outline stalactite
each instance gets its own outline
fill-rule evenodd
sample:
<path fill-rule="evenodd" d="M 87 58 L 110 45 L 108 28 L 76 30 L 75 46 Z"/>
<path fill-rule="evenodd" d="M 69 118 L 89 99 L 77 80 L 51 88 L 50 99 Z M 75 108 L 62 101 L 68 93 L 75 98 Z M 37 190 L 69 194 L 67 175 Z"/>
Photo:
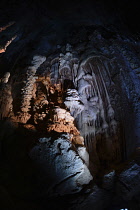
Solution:
<path fill-rule="evenodd" d="M 90 154 L 92 154 L 93 146 L 93 142 L 96 141 L 96 135 L 100 136 L 100 140 L 101 139 L 105 138 L 107 140 L 103 140 L 109 143 L 111 136 L 110 138 L 110 133 L 111 135 L 115 135 L 116 130 L 117 126 L 117 123 L 114 118 L 114 111 L 112 107 L 109 95 L 107 89 L 107 87 L 104 80 L 103 75 L 108 75 L 108 79 L 111 84 L 111 78 L 109 72 L 109 70 L 103 65 L 102 60 L 100 57 L 95 57 L 94 55 L 94 59 L 90 58 L 83 62 L 79 67 L 80 72 L 78 73 L 77 80 L 76 80 L 78 84 L 78 91 L 81 97 L 81 101 L 82 101 L 85 107 L 83 111 L 81 113 L 79 119 L 83 122 L 83 126 L 81 127 L 78 122 L 80 131 L 85 137 L 85 145 L 87 148 Z M 107 146 L 111 147 L 112 143 L 110 145 L 108 144 Z"/>
<path fill-rule="evenodd" d="M 110 61 L 102 60 L 101 58 L 101 62 L 103 66 L 104 66 L 107 73 L 108 77 L 110 81 L 110 85 L 113 83 L 111 77 L 111 75 L 109 71 L 108 62 Z"/>
<path fill-rule="evenodd" d="M 85 80 L 84 79 L 80 79 L 78 82 L 78 90 L 79 94 L 86 93 L 87 96 L 87 94 L 86 89 L 90 88 L 91 85 Z"/>
<path fill-rule="evenodd" d="M 3 46 L 0 50 L 0 54 L 1 53 L 5 52 L 8 46 L 16 39 L 17 35 L 16 35 L 9 40 L 7 42 L 4 47 Z"/>
<path fill-rule="evenodd" d="M 83 111 L 84 107 L 84 106 L 80 100 L 78 93 L 75 89 L 68 89 L 67 92 L 67 96 L 64 103 L 65 103 L 65 104 L 70 110 L 71 115 L 75 118 L 76 118 L 78 114 L 79 114 Z"/>
<path fill-rule="evenodd" d="M 111 106 L 108 92 L 104 81 L 103 78 L 102 74 L 100 70 L 100 67 L 98 67 L 99 72 L 103 85 L 105 92 L 108 104 L 108 106 Z"/>
<path fill-rule="evenodd" d="M 107 115 L 108 119 L 110 122 L 110 124 L 109 124 L 111 128 L 111 130 L 114 134 L 116 132 L 117 124 L 117 123 L 114 119 L 114 111 L 111 105 L 109 96 L 105 83 L 103 79 L 103 77 L 101 73 L 100 68 L 99 70 L 100 74 L 103 84 L 105 91 L 108 104 L 107 105 Z"/>
<path fill-rule="evenodd" d="M 78 59 L 73 55 L 72 50 L 69 49 L 71 49 L 71 45 L 68 44 L 66 47 L 66 52 L 65 54 L 61 53 L 60 52 L 59 61 L 59 73 L 61 77 L 62 82 L 63 81 L 66 79 L 67 79 L 74 82 L 72 83 L 74 84 L 76 88 L 77 87 L 76 76 L 77 78 L 78 64 Z"/>
<path fill-rule="evenodd" d="M 11 21 L 13 22 L 10 22 L 6 25 L 2 27 L 0 27 L 0 32 L 1 32 L 5 30 L 9 27 L 13 25 L 14 23 L 15 25 L 15 21 Z"/>
<path fill-rule="evenodd" d="M 77 88 L 77 80 L 76 80 L 78 72 L 78 64 L 76 63 L 73 64 L 72 72 L 73 82 L 76 88 Z"/>

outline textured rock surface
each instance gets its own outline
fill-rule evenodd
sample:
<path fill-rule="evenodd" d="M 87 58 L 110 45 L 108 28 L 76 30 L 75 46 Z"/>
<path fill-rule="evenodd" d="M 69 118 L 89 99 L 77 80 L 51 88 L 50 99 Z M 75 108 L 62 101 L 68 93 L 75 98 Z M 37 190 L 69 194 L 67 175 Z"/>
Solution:
<path fill-rule="evenodd" d="M 93 179 L 87 167 L 83 162 L 76 152 L 72 149 L 72 145 L 69 140 L 70 136 L 68 134 L 64 134 L 54 141 L 50 139 L 52 138 L 45 138 L 39 139 L 40 143 L 31 150 L 30 155 L 31 159 L 37 163 L 39 165 L 40 169 L 40 180 L 39 182 L 43 184 L 45 189 L 44 190 L 46 194 L 46 195 L 50 196 L 57 195 L 61 195 L 73 194 L 78 192 L 82 190 L 83 186 L 87 184 Z M 47 184 L 46 181 L 46 177 L 47 179 Z M 46 187 L 45 185 L 46 182 Z"/>
<path fill-rule="evenodd" d="M 118 176 L 116 176 L 114 172 L 110 172 L 110 173 L 105 175 L 102 181 L 102 186 L 100 187 L 94 185 L 94 187 L 89 191 L 85 197 L 83 196 L 82 195 L 80 199 L 75 200 L 75 205 L 70 209 L 78 209 L 76 210 L 85 209 L 93 209 L 93 205 L 95 209 L 99 210 L 106 209 L 116 209 L 114 210 L 121 209 L 126 209 L 124 208 L 131 209 L 136 209 L 138 210 L 140 206 L 139 201 L 140 192 L 139 183 L 139 172 L 140 168 L 137 164 L 133 163 L 133 164 L 129 166 L 130 167 L 126 169 Z"/>
<path fill-rule="evenodd" d="M 129 168 L 120 174 L 119 178 L 118 189 L 121 190 L 121 196 L 122 196 L 124 200 L 130 200 L 138 194 L 140 193 L 140 186 L 139 182 L 140 176 L 140 166 L 136 164 L 133 165 Z"/>
<path fill-rule="evenodd" d="M 81 202 L 81 199 L 79 203 L 82 203 L 78 205 L 74 205 L 77 206 L 70 209 L 74 209 L 73 210 L 75 209 L 78 210 L 82 209 L 86 210 L 87 209 L 92 210 L 94 206 L 94 209 L 97 210 L 107 209 L 108 206 L 109 208 L 109 203 L 112 198 L 112 197 L 111 193 L 99 188 L 97 187 L 99 186 L 94 186 L 94 187 L 91 192 L 89 196 L 88 194 L 85 200 Z M 78 204 L 78 201 L 77 202 Z"/>
<path fill-rule="evenodd" d="M 121 8 L 126 8 L 125 4 L 130 5 L 127 0 L 123 1 L 114 1 L 112 5 L 107 1 L 66 1 L 60 0 L 57 6 L 54 1 L 45 1 L 39 2 L 35 0 L 34 4 L 26 1 L 1 1 L 0 8 L 0 101 L 0 190 L 2 204 L 1 209 L 28 209 L 32 210 L 37 209 L 43 210 L 50 209 L 66 209 L 70 210 L 75 209 L 118 210 L 127 208 L 131 210 L 139 210 L 140 206 L 139 176 L 140 170 L 140 81 L 140 47 L 139 34 L 132 33 L 134 26 L 136 22 L 128 23 L 126 19 L 130 19 L 126 13 L 122 17 Z M 126 27 L 130 25 L 130 30 Z"/>

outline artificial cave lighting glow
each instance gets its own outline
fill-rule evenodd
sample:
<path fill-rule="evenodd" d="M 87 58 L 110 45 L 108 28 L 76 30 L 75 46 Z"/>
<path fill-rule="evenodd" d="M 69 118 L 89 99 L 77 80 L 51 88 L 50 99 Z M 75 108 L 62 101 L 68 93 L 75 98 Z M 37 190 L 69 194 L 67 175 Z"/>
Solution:
<path fill-rule="evenodd" d="M 126 208 L 124 209 L 119 209 L 122 210 L 129 210 Z"/>

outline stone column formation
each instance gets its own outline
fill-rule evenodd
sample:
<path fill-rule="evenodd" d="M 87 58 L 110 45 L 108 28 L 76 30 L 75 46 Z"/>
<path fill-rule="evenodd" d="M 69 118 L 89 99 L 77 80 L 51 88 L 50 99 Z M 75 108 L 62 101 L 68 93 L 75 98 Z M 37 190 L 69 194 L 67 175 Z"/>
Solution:
<path fill-rule="evenodd" d="M 5 152 L 5 156 L 12 166 L 14 161 L 21 167 L 21 160 L 26 162 L 28 158 L 35 166 L 36 173 L 34 173 L 36 182 L 31 188 L 31 195 L 36 192 L 35 197 L 40 198 L 40 190 L 42 199 L 75 194 L 79 196 L 75 200 L 74 209 L 90 209 L 91 206 L 97 206 L 97 210 L 102 210 L 105 201 L 112 198 L 112 191 L 115 195 L 121 195 L 121 198 L 125 200 L 123 193 L 127 193 L 126 201 L 133 198 L 135 191 L 139 194 L 139 187 L 134 187 L 134 190 L 129 190 L 129 187 L 133 189 L 133 185 L 138 183 L 133 180 L 139 176 L 140 171 L 137 163 L 133 164 L 123 172 L 120 173 L 121 166 L 136 150 L 139 155 L 140 139 L 140 76 L 140 69 L 139 54 L 136 52 L 140 49 L 133 40 L 126 39 L 120 36 L 107 40 L 99 32 L 95 30 L 86 45 L 80 42 L 76 45 L 68 44 L 61 46 L 55 51 L 49 54 L 35 54 L 24 63 L 24 57 L 21 56 L 21 63 L 23 60 L 23 66 L 19 63 L 10 71 L 5 72 L 0 79 L 0 117 L 2 122 L 10 123 L 8 128 L 10 134 L 2 132 L 0 133 L 2 140 L 0 145 Z M 13 194 L 19 192 L 18 185 Z M 121 192 L 116 192 L 116 184 Z M 79 192 L 82 194 L 82 203 L 80 199 Z M 133 179 L 129 179 L 128 172 Z M 11 153 L 11 147 L 15 149 Z M 121 174 L 117 177 L 116 172 Z M 103 200 L 100 207 L 100 200 Z"/>
<path fill-rule="evenodd" d="M 121 116 L 118 115 L 117 107 L 115 107 L 113 95 L 116 97 L 113 92 L 117 90 L 117 86 L 115 86 L 111 76 L 112 71 L 117 67 L 112 65 L 114 58 L 110 59 L 103 55 L 89 55 L 83 59 L 78 58 L 78 53 L 74 51 L 71 45 L 67 44 L 65 47 L 65 52 L 59 54 L 59 56 L 47 57 L 38 55 L 34 56 L 31 62 L 31 65 L 25 69 L 26 72 L 25 79 L 21 81 L 22 85 L 19 98 L 21 96 L 20 105 L 17 111 L 13 111 L 13 107 L 8 108 L 7 114 L 13 122 L 19 122 L 25 124 L 32 124 L 32 126 L 42 126 L 49 132 L 53 131 L 62 132 L 67 132 L 73 134 L 73 142 L 83 145 L 83 143 L 89 153 L 92 162 L 95 158 L 97 162 L 107 161 L 106 162 L 114 161 L 118 163 L 121 159 L 121 148 L 124 143 L 123 136 L 120 129 L 120 124 Z M 10 90 L 8 81 L 11 73 L 6 73 L 0 82 L 8 86 L 4 86 Z"/>

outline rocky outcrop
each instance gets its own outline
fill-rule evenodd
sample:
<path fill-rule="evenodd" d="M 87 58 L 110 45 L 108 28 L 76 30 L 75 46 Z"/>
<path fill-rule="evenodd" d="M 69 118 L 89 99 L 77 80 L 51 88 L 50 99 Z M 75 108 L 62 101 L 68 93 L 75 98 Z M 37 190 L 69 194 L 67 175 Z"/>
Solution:
<path fill-rule="evenodd" d="M 131 201 L 132 199 L 132 198 L 136 197 L 136 201 L 137 199 L 137 195 L 140 194 L 140 190 L 138 189 L 140 189 L 139 178 L 140 170 L 140 166 L 135 163 L 135 164 L 131 166 L 131 167 L 127 169 L 119 175 L 119 177 L 117 185 L 117 189 L 119 190 L 119 194 L 123 197 L 123 199 L 127 201 Z"/>
<path fill-rule="evenodd" d="M 114 210 L 123 209 L 139 209 L 140 205 L 139 198 L 140 194 L 139 185 L 139 173 L 140 167 L 135 163 L 131 163 L 125 170 L 118 175 L 113 171 L 108 174 L 105 175 L 102 180 L 102 184 L 100 187 L 96 185 L 91 189 L 86 191 L 80 198 L 76 199 L 74 204 L 72 208 L 70 209 L 78 209 L 76 210 L 85 209 L 93 209 L 93 205 L 95 209 L 99 210 L 106 209 L 116 209 Z"/>
<path fill-rule="evenodd" d="M 62 134 L 59 138 L 54 140 L 50 137 L 51 138 L 43 138 L 39 139 L 39 143 L 31 150 L 30 155 L 31 159 L 38 165 L 39 165 L 40 173 L 39 182 L 43 184 L 44 186 L 44 193 L 46 196 L 63 195 L 72 194 L 80 192 L 84 186 L 85 185 L 89 184 L 89 182 L 93 179 L 86 165 L 87 163 L 88 165 L 88 159 L 86 156 L 85 164 L 76 151 L 73 150 L 70 141 L 71 136 L 68 134 Z"/>

